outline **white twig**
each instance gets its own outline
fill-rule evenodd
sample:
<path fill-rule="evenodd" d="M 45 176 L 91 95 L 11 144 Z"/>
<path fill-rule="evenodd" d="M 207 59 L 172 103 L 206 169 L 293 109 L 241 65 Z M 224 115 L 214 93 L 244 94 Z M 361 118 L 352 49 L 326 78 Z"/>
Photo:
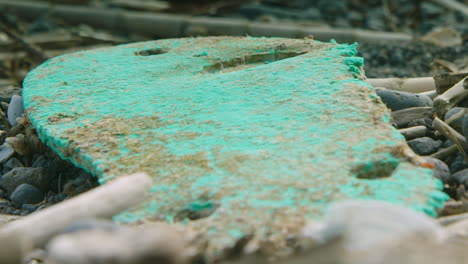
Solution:
<path fill-rule="evenodd" d="M 68 225 L 78 220 L 93 218 L 109 218 L 143 201 L 146 193 L 151 187 L 151 178 L 143 173 L 137 173 L 131 175 L 120 177 L 113 181 L 70 199 L 53 206 L 32 214 L 24 218 L 5 225 L 0 229 L 0 237 L 10 235 L 14 235 L 32 243 L 35 246 L 43 246 L 50 238 L 59 233 Z"/>

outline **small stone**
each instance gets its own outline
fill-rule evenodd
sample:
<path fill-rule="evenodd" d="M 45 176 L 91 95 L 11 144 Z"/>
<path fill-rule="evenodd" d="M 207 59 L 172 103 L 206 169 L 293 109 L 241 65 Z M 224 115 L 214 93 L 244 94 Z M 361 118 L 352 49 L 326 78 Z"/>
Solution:
<path fill-rule="evenodd" d="M 448 139 L 443 143 L 442 148 L 447 148 L 455 144 L 449 139 Z"/>
<path fill-rule="evenodd" d="M 23 204 L 21 208 L 22 210 L 32 212 L 36 210 L 39 206 L 37 204 L 36 206 L 37 202 L 36 204 Z"/>
<path fill-rule="evenodd" d="M 22 96 L 14 95 L 13 95 L 9 104 L 9 106 L 7 111 L 7 115 L 9 123 L 13 126 L 17 124 L 17 123 L 16 119 L 22 115 L 24 111 L 23 105 L 23 101 Z"/>
<path fill-rule="evenodd" d="M 460 133 L 465 137 L 468 137 L 468 112 L 463 116 L 462 120 L 461 129 Z"/>
<path fill-rule="evenodd" d="M 442 142 L 441 140 L 437 140 L 437 141 L 431 138 L 427 137 L 420 137 L 422 138 L 417 138 L 409 141 L 407 142 L 408 144 L 415 153 L 419 155 L 429 155 L 434 153 L 442 146 Z"/>
<path fill-rule="evenodd" d="M 411 237 L 418 241 L 418 239 L 433 241 L 439 241 L 443 239 L 446 234 L 442 228 L 435 220 L 424 214 L 412 210 L 399 205 L 381 201 L 363 200 L 353 200 L 334 203 L 323 220 L 323 227 L 317 228 L 309 236 L 316 240 L 320 236 L 324 237 L 324 242 L 329 237 L 337 237 L 337 232 L 341 234 L 343 254 L 350 254 L 358 258 L 364 262 L 348 262 L 351 263 L 381 263 L 382 257 L 382 253 L 385 249 L 399 245 L 398 242 Z"/>
<path fill-rule="evenodd" d="M 88 230 L 79 232 L 64 234 L 57 236 L 50 241 L 47 246 L 48 255 L 53 262 L 57 264 L 86 264 L 90 263 L 99 264 L 139 264 L 156 263 L 179 264 L 188 263 L 188 257 L 186 253 L 187 248 L 181 234 L 173 228 L 167 225 L 158 225 L 158 227 L 130 228 L 123 228 L 116 232 L 112 232 L 101 230 Z"/>
<path fill-rule="evenodd" d="M 417 94 L 406 92 L 382 89 L 377 89 L 377 93 L 385 104 L 393 111 L 395 111 L 413 107 L 427 107 L 427 106 L 431 107 L 433 106 L 431 98 L 425 95 Z"/>
<path fill-rule="evenodd" d="M 423 157 L 426 161 L 434 166 L 433 170 L 434 174 L 434 176 L 442 181 L 442 182 L 447 183 L 449 182 L 450 176 L 450 171 L 447 165 L 442 161 L 438 159 L 430 157 Z"/>
<path fill-rule="evenodd" d="M 4 165 L 4 167 L 5 167 L 11 170 L 12 169 L 19 167 L 24 167 L 24 165 L 17 159 L 13 157 L 9 159 Z"/>
<path fill-rule="evenodd" d="M 12 146 L 6 143 L 4 143 L 4 144 L 0 146 L 0 163 L 4 162 L 5 161 L 11 157 L 15 152 Z"/>
<path fill-rule="evenodd" d="M 465 185 L 465 187 L 468 187 L 468 169 L 463 169 L 451 175 L 451 180 L 456 183 Z"/>
<path fill-rule="evenodd" d="M 464 117 L 463 115 L 459 117 L 450 122 L 449 125 L 453 128 L 460 133 L 462 133 L 462 129 Z M 446 122 L 453 116 L 464 110 L 468 110 L 467 108 L 458 107 L 454 107 L 448 111 L 447 112 L 444 117 L 444 121 L 446 121 Z"/>
<path fill-rule="evenodd" d="M 52 161 L 47 159 L 44 155 L 39 155 L 41 156 L 38 156 L 34 162 L 33 161 L 32 167 L 37 168 L 41 167 L 44 168 L 50 168 L 51 166 Z"/>
<path fill-rule="evenodd" d="M 41 168 L 19 167 L 13 169 L 7 173 L 3 175 L 0 179 L 0 185 L 3 189 L 9 193 L 11 193 L 20 185 L 26 183 L 34 186 L 38 188 L 43 192 L 46 192 L 49 186 L 49 183 L 53 176 L 45 169 Z"/>
<path fill-rule="evenodd" d="M 453 173 L 457 172 L 464 169 L 468 168 L 468 165 L 464 159 L 463 155 L 460 153 L 458 153 L 455 159 L 450 165 L 450 172 Z"/>
<path fill-rule="evenodd" d="M 35 187 L 29 184 L 20 184 L 14 191 L 10 197 L 11 200 L 17 204 L 21 205 L 26 204 L 35 204 L 40 203 L 43 199 L 43 195 L 40 190 L 39 190 Z"/>

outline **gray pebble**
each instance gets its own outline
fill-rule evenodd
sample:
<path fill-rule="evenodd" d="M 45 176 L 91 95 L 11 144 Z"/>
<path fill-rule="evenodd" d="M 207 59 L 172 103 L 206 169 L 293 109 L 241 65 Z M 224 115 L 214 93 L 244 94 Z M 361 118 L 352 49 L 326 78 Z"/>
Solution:
<path fill-rule="evenodd" d="M 23 204 L 21 208 L 23 211 L 27 211 L 32 212 L 36 210 L 39 206 L 36 205 L 37 203 L 33 204 Z"/>
<path fill-rule="evenodd" d="M 20 184 L 14 191 L 10 197 L 11 200 L 17 204 L 21 206 L 24 204 L 35 204 L 40 203 L 43 199 L 43 195 L 40 190 L 39 190 L 35 187 L 29 184 Z"/>
<path fill-rule="evenodd" d="M 389 248 L 399 245 L 394 241 L 402 241 L 409 237 L 425 240 L 436 241 L 444 237 L 444 231 L 435 220 L 426 215 L 396 204 L 380 201 L 358 200 L 350 200 L 335 203 L 331 205 L 323 221 L 322 227 L 309 229 L 306 226 L 303 231 L 304 236 L 315 240 L 318 238 L 323 237 L 322 241 L 326 242 L 328 237 L 336 237 L 335 233 L 341 233 L 342 243 L 340 246 L 340 254 L 359 257 L 361 261 L 343 262 L 348 263 L 382 263 L 382 252 L 384 252 Z M 336 263 L 342 263 L 341 260 Z"/>
<path fill-rule="evenodd" d="M 464 117 L 463 115 L 458 118 L 455 119 L 449 123 L 450 126 L 460 133 L 462 133 L 462 129 Z M 448 121 L 451 117 L 463 110 L 468 110 L 468 109 L 460 107 L 455 107 L 447 111 L 447 112 L 444 117 L 444 121 Z"/>
<path fill-rule="evenodd" d="M 447 183 L 449 180 L 451 175 L 448 167 L 444 162 L 438 159 L 430 157 L 423 157 L 427 162 L 433 165 L 434 165 L 433 172 L 434 172 L 434 176 L 442 181 L 442 182 Z"/>
<path fill-rule="evenodd" d="M 11 157 L 15 152 L 12 146 L 6 143 L 4 143 L 4 144 L 0 146 L 0 163 L 4 162 L 5 161 Z"/>
<path fill-rule="evenodd" d="M 425 95 L 415 94 L 413 93 L 382 89 L 377 89 L 377 93 L 385 104 L 393 111 L 401 110 L 412 107 L 428 107 L 426 106 L 432 107 L 433 105 L 431 98 Z"/>
<path fill-rule="evenodd" d="M 431 138 L 427 137 L 420 137 L 422 138 L 417 138 L 409 141 L 407 142 L 413 151 L 419 155 L 429 155 L 434 153 L 442 146 L 442 142 L 441 140 L 437 140 L 437 141 Z"/>
<path fill-rule="evenodd" d="M 21 167 L 13 169 L 7 173 L 3 175 L 0 179 L 0 185 L 3 189 L 9 193 L 11 193 L 20 185 L 26 183 L 34 186 L 38 188 L 43 192 L 46 192 L 49 188 L 49 184 L 53 176 L 53 175 L 45 169 L 41 168 Z"/>
<path fill-rule="evenodd" d="M 38 156 L 34 162 L 33 161 L 32 167 L 37 168 L 41 167 L 43 168 L 47 168 L 51 167 L 51 165 L 52 161 L 48 160 L 44 155 L 39 155 L 41 156 Z"/>
<path fill-rule="evenodd" d="M 442 148 L 447 148 L 455 144 L 449 139 L 448 139 L 443 143 Z"/>
<path fill-rule="evenodd" d="M 466 163 L 462 154 L 460 153 L 458 153 L 455 159 L 450 165 L 450 172 L 453 173 L 454 173 L 461 170 L 468 168 L 468 164 Z"/>
<path fill-rule="evenodd" d="M 16 119 L 22 115 L 24 111 L 23 104 L 22 96 L 14 95 L 13 95 L 9 104 L 9 106 L 7 112 L 7 116 L 9 123 L 14 127 L 17 123 Z"/>
<path fill-rule="evenodd" d="M 463 169 L 451 175 L 451 180 L 456 183 L 465 185 L 465 187 L 468 187 L 468 169 Z"/>
<path fill-rule="evenodd" d="M 19 167 L 24 167 L 24 165 L 17 159 L 13 157 L 11 158 L 6 162 L 5 161 L 4 168 L 7 168 L 11 170 L 12 169 Z"/>

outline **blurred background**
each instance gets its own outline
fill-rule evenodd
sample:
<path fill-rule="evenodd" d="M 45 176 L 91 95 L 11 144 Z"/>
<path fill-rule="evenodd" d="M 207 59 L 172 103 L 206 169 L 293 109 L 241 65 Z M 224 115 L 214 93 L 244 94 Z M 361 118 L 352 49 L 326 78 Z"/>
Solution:
<path fill-rule="evenodd" d="M 0 86 L 13 84 L 19 86 L 26 73 L 46 58 L 73 51 L 137 41 L 164 38 L 215 35 L 241 35 L 300 38 L 311 36 L 324 42 L 334 38 L 339 42 L 358 42 L 360 54 L 366 61 L 366 75 L 371 78 L 430 76 L 437 73 L 462 71 L 468 67 L 468 9 L 466 0 L 337 0 L 333 1 L 325 0 L 312 1 L 304 0 L 135 0 L 50 0 L 10 1 L 0 0 L 0 19 L 2 27 L 0 31 Z"/>

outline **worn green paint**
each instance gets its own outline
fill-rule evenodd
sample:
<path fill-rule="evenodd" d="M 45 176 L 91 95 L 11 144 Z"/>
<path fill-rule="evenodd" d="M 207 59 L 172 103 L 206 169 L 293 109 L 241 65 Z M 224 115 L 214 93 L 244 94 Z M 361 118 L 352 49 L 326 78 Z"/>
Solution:
<path fill-rule="evenodd" d="M 271 242 L 274 248 L 283 248 L 286 235 L 301 227 L 305 218 L 320 218 L 329 204 L 337 200 L 358 198 L 383 200 L 405 205 L 433 215 L 448 197 L 440 191 L 441 183 L 434 179 L 430 170 L 411 164 L 401 152 L 405 139 L 389 125 L 389 114 L 371 86 L 359 80 L 363 59 L 356 56 L 356 46 L 303 40 L 256 38 L 196 38 L 165 40 L 133 44 L 70 54 L 49 60 L 29 74 L 24 83 L 25 105 L 41 139 L 63 157 L 96 175 L 103 182 L 126 173 L 145 171 L 154 178 L 154 186 L 145 203 L 115 217 L 116 222 L 134 222 L 144 217 L 184 223 L 206 234 L 209 240 L 208 255 L 217 257 L 221 249 L 243 236 L 253 233 L 258 241 Z M 210 216 L 196 221 L 188 221 L 187 212 L 194 214 L 206 210 L 215 210 Z"/>

